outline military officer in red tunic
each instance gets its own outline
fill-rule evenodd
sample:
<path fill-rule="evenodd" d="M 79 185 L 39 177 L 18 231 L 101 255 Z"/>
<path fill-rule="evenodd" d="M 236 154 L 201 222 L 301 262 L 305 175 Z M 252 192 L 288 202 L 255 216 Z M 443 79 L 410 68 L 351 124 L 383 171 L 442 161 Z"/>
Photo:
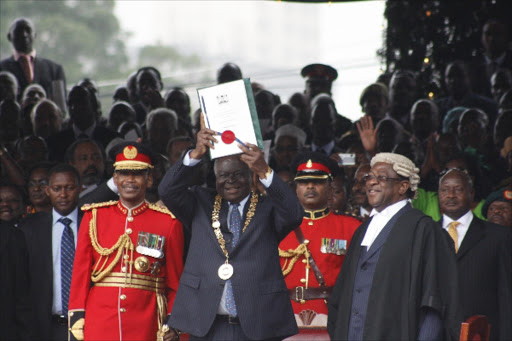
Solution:
<path fill-rule="evenodd" d="M 126 143 L 118 147 L 120 152 L 116 156 L 114 180 L 119 192 L 119 200 L 82 206 L 84 214 L 78 234 L 78 240 L 73 270 L 69 306 L 69 334 L 71 340 L 151 340 L 162 339 L 168 328 L 163 322 L 171 311 L 183 266 L 183 249 L 184 243 L 182 225 L 168 209 L 145 202 L 145 190 L 152 185 L 153 178 L 151 172 L 152 164 L 149 150 L 136 143 Z"/>
<path fill-rule="evenodd" d="M 296 173 L 295 179 L 297 196 L 304 209 L 305 213 L 301 226 L 288 235 L 279 245 L 279 251 L 283 272 L 290 296 L 297 323 L 302 335 L 308 329 L 326 329 L 327 321 L 327 300 L 335 283 L 351 238 L 354 232 L 360 224 L 359 220 L 349 216 L 335 214 L 328 209 L 328 199 L 330 188 L 330 183 L 338 168 L 335 161 L 319 153 L 310 152 L 299 155 L 294 162 Z"/>

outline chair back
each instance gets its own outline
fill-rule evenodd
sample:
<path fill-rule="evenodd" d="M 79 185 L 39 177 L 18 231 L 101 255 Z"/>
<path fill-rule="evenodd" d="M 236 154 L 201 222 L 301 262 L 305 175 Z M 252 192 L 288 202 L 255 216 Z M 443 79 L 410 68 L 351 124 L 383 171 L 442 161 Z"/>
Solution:
<path fill-rule="evenodd" d="M 461 329 L 459 341 L 489 341 L 489 338 L 491 326 L 488 321 L 487 317 L 483 315 L 476 315 L 469 317 L 466 321 L 461 323 Z"/>

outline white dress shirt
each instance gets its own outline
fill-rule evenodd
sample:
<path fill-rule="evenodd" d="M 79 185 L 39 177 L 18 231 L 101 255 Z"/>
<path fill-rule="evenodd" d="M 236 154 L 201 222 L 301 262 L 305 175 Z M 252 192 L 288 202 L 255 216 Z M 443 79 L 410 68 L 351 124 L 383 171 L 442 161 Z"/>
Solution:
<path fill-rule="evenodd" d="M 377 210 L 373 209 L 370 215 L 372 219 L 370 222 L 364 237 L 361 243 L 361 246 L 367 246 L 367 250 L 369 249 L 382 230 L 392 217 L 410 201 L 409 199 L 404 199 L 393 204 L 387 207 L 379 213 Z"/>
<path fill-rule="evenodd" d="M 460 223 L 459 224 L 456 228 L 458 237 L 457 240 L 457 250 L 459 249 L 472 221 L 474 216 L 471 210 L 469 210 L 469 211 L 458 219 L 456 221 Z M 443 214 L 442 223 L 443 228 L 447 231 L 451 222 L 453 222 L 454 220 Z"/>
<path fill-rule="evenodd" d="M 52 211 L 52 248 L 53 270 L 53 296 L 52 313 L 62 315 L 61 275 L 61 241 L 64 229 L 64 225 L 57 221 L 62 217 L 54 208 Z M 78 208 L 75 208 L 70 214 L 65 217 L 70 218 L 72 222 L 70 226 L 73 232 L 75 248 L 76 249 L 78 225 Z"/>

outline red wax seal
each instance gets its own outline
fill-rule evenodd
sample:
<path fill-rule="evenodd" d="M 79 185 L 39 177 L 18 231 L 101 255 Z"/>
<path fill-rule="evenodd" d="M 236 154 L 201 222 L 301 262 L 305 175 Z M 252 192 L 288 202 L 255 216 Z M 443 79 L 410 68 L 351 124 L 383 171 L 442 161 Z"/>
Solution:
<path fill-rule="evenodd" d="M 235 135 L 232 131 L 228 130 L 226 130 L 221 134 L 221 138 L 224 143 L 226 144 L 230 144 L 234 142 L 235 140 Z"/>

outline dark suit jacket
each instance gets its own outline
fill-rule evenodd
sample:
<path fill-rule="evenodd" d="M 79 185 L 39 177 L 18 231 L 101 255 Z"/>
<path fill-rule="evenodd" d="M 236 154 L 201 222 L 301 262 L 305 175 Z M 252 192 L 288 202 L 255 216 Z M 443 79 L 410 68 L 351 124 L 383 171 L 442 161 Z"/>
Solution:
<path fill-rule="evenodd" d="M 512 340 L 512 268 L 511 264 L 512 258 L 512 234 L 510 229 L 474 217 L 456 255 L 459 279 L 459 288 L 461 308 L 464 320 L 470 316 L 480 314 L 488 316 L 491 327 L 490 340 Z"/>
<path fill-rule="evenodd" d="M 25 234 L 27 245 L 29 262 L 30 286 L 29 291 L 32 304 L 32 309 L 34 317 L 32 321 L 36 338 L 42 340 L 49 340 L 51 337 L 51 323 L 53 299 L 53 268 L 52 245 L 52 214 L 47 212 L 39 212 L 28 216 L 20 223 L 19 227 Z M 78 227 L 82 217 L 81 211 L 79 211 L 78 220 Z"/>
<path fill-rule="evenodd" d="M 55 161 L 64 161 L 66 149 L 76 140 L 73 129 L 71 127 L 48 137 L 46 141 L 48 146 L 50 160 Z M 100 144 L 104 149 L 115 137 L 121 137 L 118 133 L 107 128 L 97 124 L 94 130 L 92 139 Z"/>
<path fill-rule="evenodd" d="M 0 340 L 30 340 L 32 328 L 31 307 L 28 292 L 28 273 L 27 252 L 25 240 L 23 233 L 11 224 L 0 221 Z"/>
<path fill-rule="evenodd" d="M 119 200 L 119 195 L 114 192 L 108 187 L 107 182 L 103 182 L 94 189 L 79 199 L 78 203 L 78 207 L 81 207 L 86 204 L 90 204 L 95 203 L 104 202 L 112 200 Z"/>
<path fill-rule="evenodd" d="M 280 178 L 274 174 L 272 183 L 267 190 L 268 196 L 264 197 L 260 196 L 254 216 L 234 249 L 226 245 L 229 252 L 229 263 L 234 267 L 234 273 L 231 278 L 238 315 L 244 334 L 251 339 L 260 339 L 291 336 L 298 331 L 279 261 L 278 250 L 279 242 L 302 222 L 303 210 L 296 196 Z M 210 329 L 215 318 L 221 298 L 225 281 L 219 278 L 217 273 L 218 269 L 226 260 L 212 228 L 212 212 L 215 193 L 204 188 L 195 186 L 189 189 L 187 184 L 192 174 L 191 167 L 185 166 L 179 160 L 166 174 L 159 187 L 159 193 L 164 203 L 191 232 L 191 239 L 189 251 L 168 325 L 196 336 L 205 336 Z M 227 226 L 228 203 L 223 199 L 219 217 L 225 240 L 229 238 Z M 249 207 L 249 201 L 245 206 L 244 221 Z"/>
<path fill-rule="evenodd" d="M 45 89 L 48 98 L 53 99 L 52 85 L 52 81 L 57 80 L 62 80 L 64 83 L 64 90 L 66 87 L 66 83 L 64 71 L 62 66 L 50 60 L 38 57 L 34 58 L 34 78 L 33 83 L 36 83 L 40 85 Z M 19 63 L 12 56 L 1 61 L 0 62 L 0 71 L 7 71 L 12 73 L 17 78 L 20 89 L 19 99 L 20 99 L 24 90 L 29 84 Z"/>

